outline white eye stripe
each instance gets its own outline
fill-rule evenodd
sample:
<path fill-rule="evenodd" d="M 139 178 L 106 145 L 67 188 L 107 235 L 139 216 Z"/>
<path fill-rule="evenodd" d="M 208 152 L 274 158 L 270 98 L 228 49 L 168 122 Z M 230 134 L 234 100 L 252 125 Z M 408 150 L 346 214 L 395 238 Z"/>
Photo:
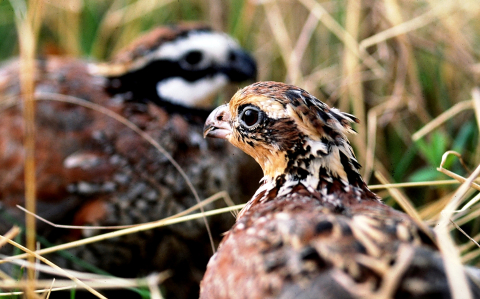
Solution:
<path fill-rule="evenodd" d="M 269 99 L 267 100 L 263 100 L 258 103 L 259 108 L 266 113 L 269 118 L 276 119 L 288 117 L 288 115 L 283 106 L 277 101 L 273 99 Z"/>
<path fill-rule="evenodd" d="M 198 33 L 193 33 L 187 37 L 165 43 L 155 52 L 154 56 L 159 59 L 166 59 L 179 60 L 190 51 L 195 50 L 202 52 L 204 54 L 208 53 L 210 59 L 219 62 L 226 62 L 229 56 L 228 53 L 231 49 L 240 49 L 239 45 L 230 37 L 224 33 L 218 32 L 196 32 Z"/>
<path fill-rule="evenodd" d="M 89 65 L 89 72 L 96 75 L 107 76 L 116 76 L 141 69 L 153 61 L 158 60 L 164 60 L 181 61 L 188 52 L 197 51 L 203 54 L 202 61 L 202 67 L 211 64 L 217 64 L 221 65 L 229 62 L 229 52 L 232 50 L 241 50 L 241 48 L 235 40 L 226 34 L 221 32 L 201 31 L 194 31 L 185 36 L 172 41 L 168 41 L 163 43 L 156 49 L 149 50 L 141 56 L 137 57 L 132 61 L 94 64 Z"/>
<path fill-rule="evenodd" d="M 205 103 L 205 100 L 211 97 L 215 94 L 227 84 L 228 80 L 226 76 L 222 74 L 218 74 L 208 78 L 203 78 L 193 82 L 191 82 L 179 77 L 175 77 L 160 81 L 156 87 L 158 96 L 161 98 L 166 99 L 176 104 L 180 104 L 185 106 L 198 107 L 209 107 L 211 103 Z"/>

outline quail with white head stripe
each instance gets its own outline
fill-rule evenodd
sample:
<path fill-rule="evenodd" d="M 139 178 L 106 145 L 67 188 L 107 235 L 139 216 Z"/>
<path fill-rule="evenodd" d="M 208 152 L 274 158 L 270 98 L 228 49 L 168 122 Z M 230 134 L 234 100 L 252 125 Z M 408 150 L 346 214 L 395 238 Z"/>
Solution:
<path fill-rule="evenodd" d="M 204 25 L 188 24 L 157 28 L 141 37 L 106 63 L 92 64 L 83 60 L 64 57 L 46 57 L 37 61 L 35 78 L 36 82 L 36 123 L 35 160 L 37 172 L 37 214 L 49 220 L 61 224 L 113 226 L 139 224 L 171 216 L 195 205 L 197 201 L 187 183 L 170 161 L 152 145 L 127 126 L 102 112 L 79 104 L 97 105 L 128 120 L 159 143 L 178 163 L 191 181 L 201 200 L 221 191 L 227 191 L 240 202 L 247 192 L 244 188 L 245 174 L 252 175 L 250 170 L 254 162 L 235 148 L 214 140 L 205 141 L 202 137 L 203 123 L 210 112 L 213 98 L 226 85 L 254 79 L 256 75 L 256 66 L 253 58 L 226 34 L 213 31 Z M 199 282 L 212 251 L 204 222 L 201 219 L 74 248 L 68 250 L 68 256 L 74 256 L 114 275 L 124 277 L 144 276 L 153 271 L 171 270 L 172 276 L 162 285 L 167 297 L 184 298 L 197 298 Z M 24 171 L 23 122 L 19 77 L 19 60 L 12 60 L 0 69 L 0 105 L 4 105 L 0 115 L 0 233 L 10 229 L 13 223 L 23 223 L 24 213 L 16 208 L 17 204 L 24 206 Z M 102 233 L 94 229 L 72 230 L 59 230 L 38 221 L 38 234 L 54 244 Z M 208 219 L 216 242 L 234 221 L 229 214 Z M 51 255 L 51 259 L 63 268 L 86 271 L 84 267 L 73 260 Z M 205 208 L 225 207 L 223 201 L 218 201 Z"/>

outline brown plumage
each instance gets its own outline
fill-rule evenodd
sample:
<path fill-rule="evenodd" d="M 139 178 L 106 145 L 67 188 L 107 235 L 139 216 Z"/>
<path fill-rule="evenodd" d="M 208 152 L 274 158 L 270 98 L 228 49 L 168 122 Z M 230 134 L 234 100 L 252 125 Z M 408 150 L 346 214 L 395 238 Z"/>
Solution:
<path fill-rule="evenodd" d="M 228 36 L 201 26 L 189 25 L 157 28 L 119 54 L 108 64 L 93 65 L 81 60 L 58 57 L 48 57 L 37 62 L 36 81 L 36 127 L 37 211 L 39 215 L 58 223 L 78 225 L 129 225 L 158 220 L 176 214 L 197 203 L 185 181 L 168 159 L 131 129 L 118 121 L 101 113 L 79 105 L 57 101 L 74 97 L 101 106 L 126 118 L 158 142 L 178 162 L 192 182 L 200 198 L 204 199 L 218 192 L 226 190 L 240 202 L 246 192 L 242 189 L 243 171 L 249 171 L 253 161 L 235 148 L 215 140 L 203 140 L 202 135 L 203 124 L 211 109 L 202 108 L 225 84 L 254 78 L 256 70 L 254 60 Z M 130 235 L 72 249 L 68 253 L 114 275 L 125 277 L 134 277 L 169 269 L 173 275 L 164 285 L 167 297 L 192 298 L 198 297 L 198 285 L 211 252 L 204 223 L 202 219 L 159 229 Z M 24 214 L 14 206 L 24 204 L 23 167 L 23 123 L 19 82 L 19 62 L 15 59 L 0 70 L 0 136 L 0 228 L 3 233 L 16 222 L 23 222 Z M 38 234 L 54 243 L 60 243 L 101 232 L 92 230 L 74 231 L 54 229 L 38 222 Z M 218 243 L 220 234 L 229 228 L 233 222 L 231 215 L 223 215 L 208 220 Z M 47 256 L 63 267 L 86 270 L 80 265 L 54 254 Z M 224 203 L 219 201 L 206 208 L 225 207 Z"/>
<path fill-rule="evenodd" d="M 225 139 L 256 159 L 264 171 L 263 183 L 238 216 L 236 223 L 224 238 L 217 252 L 211 259 L 201 286 L 201 298 L 447 298 L 451 297 L 443 263 L 432 233 L 421 228 L 407 215 L 384 205 L 374 193 L 369 190 L 359 173 L 360 167 L 345 134 L 353 131 L 349 123 L 358 121 L 355 117 L 328 106 L 298 87 L 274 82 L 258 82 L 238 91 L 229 103 L 214 110 L 205 124 L 204 136 Z M 472 283 L 472 291 L 475 297 L 480 296 L 480 289 Z"/>

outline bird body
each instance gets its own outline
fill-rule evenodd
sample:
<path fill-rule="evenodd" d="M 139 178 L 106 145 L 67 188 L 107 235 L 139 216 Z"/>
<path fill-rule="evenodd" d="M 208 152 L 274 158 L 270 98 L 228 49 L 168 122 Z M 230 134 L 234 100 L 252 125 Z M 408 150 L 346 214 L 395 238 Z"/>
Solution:
<path fill-rule="evenodd" d="M 349 123 L 358 121 L 355 117 L 328 106 L 298 87 L 275 82 L 258 82 L 238 91 L 229 103 L 214 110 L 206 121 L 204 136 L 225 139 L 253 157 L 262 167 L 264 174 L 261 186 L 239 214 L 235 225 L 226 235 L 217 252 L 211 259 L 201 285 L 201 298 L 451 298 L 443 263 L 431 231 L 426 231 L 408 216 L 383 204 L 375 194 L 369 190 L 359 173 L 360 167 L 345 134 L 354 132 Z M 472 290 L 477 297 L 480 293 L 480 289 L 472 284 Z"/>
<path fill-rule="evenodd" d="M 35 159 L 37 174 L 37 214 L 53 222 L 62 224 L 115 226 L 140 224 L 172 216 L 198 203 L 185 180 L 169 159 L 136 132 L 112 116 L 113 114 L 129 121 L 159 144 L 182 168 L 202 199 L 224 190 L 236 198 L 243 198 L 245 191 L 241 189 L 242 167 L 250 168 L 251 163 L 248 158 L 235 148 L 214 140 L 207 141 L 202 138 L 203 124 L 210 110 L 204 104 L 227 83 L 244 81 L 255 77 L 256 69 L 254 60 L 230 37 L 222 33 L 212 31 L 204 26 L 182 25 L 155 29 L 122 51 L 108 63 L 94 65 L 83 60 L 63 57 L 49 57 L 38 60 L 36 70 Z M 146 275 L 153 271 L 172 270 L 172 277 L 164 283 L 167 296 L 179 298 L 194 298 L 198 296 L 198 285 L 211 252 L 204 223 L 201 219 L 70 249 L 69 253 L 99 268 L 117 276 L 132 277 Z M 24 204 L 23 164 L 24 160 L 23 135 L 23 123 L 19 77 L 20 68 L 18 60 L 13 60 L 0 70 L 0 93 L 2 109 L 0 119 L 0 227 L 3 233 L 15 223 L 22 222 L 25 214 L 14 206 Z M 55 229 L 39 221 L 37 233 L 53 243 L 60 243 L 100 233 L 96 230 L 88 229 L 74 231 Z M 209 219 L 215 237 L 230 227 L 232 221 L 230 214 Z M 48 257 L 64 268 L 84 270 L 82 266 L 54 255 Z M 219 201 L 207 207 L 224 207 L 224 203 Z M 171 81 L 180 82 L 183 90 L 178 90 L 177 84 L 169 85 Z M 197 90 L 197 86 L 207 86 L 205 90 Z M 204 45 L 214 42 L 215 48 Z"/>

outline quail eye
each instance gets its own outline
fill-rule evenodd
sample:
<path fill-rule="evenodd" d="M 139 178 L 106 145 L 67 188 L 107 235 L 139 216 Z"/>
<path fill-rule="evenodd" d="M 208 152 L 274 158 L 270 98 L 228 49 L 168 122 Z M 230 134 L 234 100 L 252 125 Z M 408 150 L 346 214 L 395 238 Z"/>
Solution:
<path fill-rule="evenodd" d="M 229 62 L 235 62 L 237 60 L 237 56 L 235 52 L 231 51 L 230 51 L 228 55 L 228 58 Z"/>
<path fill-rule="evenodd" d="M 187 53 L 184 57 L 184 61 L 191 66 L 192 66 L 196 65 L 202 61 L 203 57 L 203 53 L 197 50 L 195 50 Z"/>
<path fill-rule="evenodd" d="M 263 117 L 263 116 L 262 112 L 257 108 L 249 107 L 242 111 L 241 116 L 240 114 L 240 119 L 244 126 L 245 126 L 250 129 L 256 127 L 261 121 Z"/>

